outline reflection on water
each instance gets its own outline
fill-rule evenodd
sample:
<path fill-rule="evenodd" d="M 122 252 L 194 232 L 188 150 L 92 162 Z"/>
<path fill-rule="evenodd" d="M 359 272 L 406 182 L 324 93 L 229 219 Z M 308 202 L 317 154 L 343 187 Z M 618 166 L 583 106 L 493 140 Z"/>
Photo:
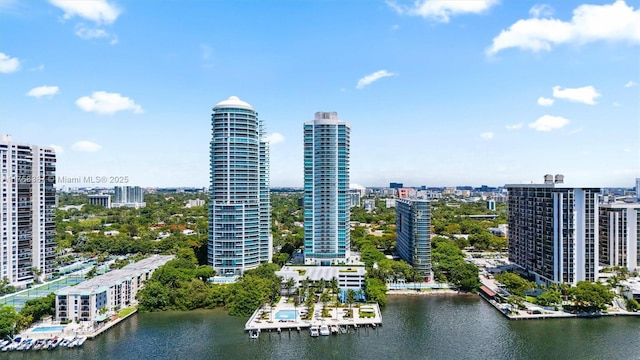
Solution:
<path fill-rule="evenodd" d="M 48 351 L 1 354 L 10 359 L 189 359 L 277 359 L 281 360 L 346 359 L 618 359 L 640 360 L 640 318 L 559 319 L 523 321 L 509 321 L 493 308 L 475 296 L 446 296 L 440 297 L 413 296 L 409 297 L 390 297 L 388 306 L 383 312 L 383 326 L 375 329 L 361 329 L 345 335 L 311 338 L 307 332 L 262 333 L 258 340 L 250 340 L 243 330 L 246 319 L 227 316 L 223 310 L 142 314 L 136 315 L 92 341 L 87 341 L 82 349 L 59 349 Z"/>

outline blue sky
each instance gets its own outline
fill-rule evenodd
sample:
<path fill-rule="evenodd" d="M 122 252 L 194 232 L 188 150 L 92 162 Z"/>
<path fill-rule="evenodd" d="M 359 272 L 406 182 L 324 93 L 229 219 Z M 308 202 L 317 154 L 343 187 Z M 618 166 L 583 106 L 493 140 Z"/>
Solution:
<path fill-rule="evenodd" d="M 516 183 L 541 180 L 545 173 L 563 173 L 568 184 L 631 187 L 640 173 L 640 12 L 636 1 L 565 1 L 557 2 L 477 0 L 463 1 L 165 1 L 0 0 L 0 131 L 18 141 L 58 148 L 58 176 L 128 176 L 130 184 L 145 186 L 208 186 L 211 107 L 233 95 L 252 104 L 266 124 L 271 140 L 271 186 L 302 186 L 302 123 L 312 119 L 316 111 L 337 111 L 341 119 L 351 124 L 351 182 L 367 186 L 386 186 L 390 181 L 413 185 L 442 186 Z"/>

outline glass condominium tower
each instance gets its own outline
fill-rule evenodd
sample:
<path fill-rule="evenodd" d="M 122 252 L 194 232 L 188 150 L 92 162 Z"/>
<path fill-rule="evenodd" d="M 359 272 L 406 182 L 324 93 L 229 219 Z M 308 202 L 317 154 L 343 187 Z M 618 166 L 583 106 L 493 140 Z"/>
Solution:
<path fill-rule="evenodd" d="M 327 265 L 345 263 L 350 251 L 350 234 L 349 169 L 350 125 L 343 121 L 339 120 L 336 112 L 315 112 L 315 119 L 304 124 L 304 252 L 306 264 Z"/>
<path fill-rule="evenodd" d="M 219 276 L 238 276 L 248 269 L 255 268 L 261 263 L 270 261 L 272 256 L 272 238 L 270 232 L 270 226 L 269 151 L 263 124 L 252 106 L 234 96 L 215 105 L 212 116 L 212 139 L 210 145 L 210 189 L 208 260 Z"/>

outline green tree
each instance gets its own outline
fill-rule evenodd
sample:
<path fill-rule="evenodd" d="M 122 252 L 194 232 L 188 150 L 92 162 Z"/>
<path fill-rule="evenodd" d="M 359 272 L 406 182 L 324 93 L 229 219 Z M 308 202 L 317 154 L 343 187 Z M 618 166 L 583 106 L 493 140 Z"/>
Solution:
<path fill-rule="evenodd" d="M 356 292 L 352 289 L 348 289 L 346 295 L 346 301 L 349 306 L 350 310 L 352 307 L 353 303 L 355 303 L 356 297 Z"/>
<path fill-rule="evenodd" d="M 538 296 L 537 296 L 536 301 L 537 305 L 546 306 L 558 305 L 562 303 L 562 298 L 561 294 L 558 290 L 550 289 L 544 292 Z"/>
<path fill-rule="evenodd" d="M 13 306 L 4 305 L 6 306 L 0 307 L 0 338 L 4 338 L 7 336 L 13 336 L 16 331 L 16 325 L 19 321 L 20 317 L 20 314 L 16 312 Z"/>
<path fill-rule="evenodd" d="M 206 265 L 200 265 L 196 270 L 195 276 L 204 282 L 207 282 L 209 278 L 215 277 L 216 273 L 212 266 Z"/>
<path fill-rule="evenodd" d="M 575 305 L 581 310 L 590 311 L 606 309 L 607 305 L 611 303 L 615 296 L 608 287 L 599 283 L 594 283 L 587 281 L 579 281 L 576 287 L 574 287 L 569 290 L 569 294 Z"/>
<path fill-rule="evenodd" d="M 511 294 L 520 296 L 524 296 L 524 292 L 534 287 L 532 283 L 524 279 L 517 274 L 510 272 L 503 272 L 495 275 L 495 280 L 505 286 Z"/>

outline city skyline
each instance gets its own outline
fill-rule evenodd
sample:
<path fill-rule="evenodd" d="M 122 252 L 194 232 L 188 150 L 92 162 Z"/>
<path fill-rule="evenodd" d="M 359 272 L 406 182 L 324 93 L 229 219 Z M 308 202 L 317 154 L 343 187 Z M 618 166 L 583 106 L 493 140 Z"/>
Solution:
<path fill-rule="evenodd" d="M 208 182 L 209 123 L 205 109 L 232 94 L 252 103 L 269 124 L 265 131 L 271 144 L 271 185 L 275 187 L 303 187 L 303 144 L 299 136 L 301 125 L 313 111 L 336 111 L 351 123 L 351 181 L 366 186 L 386 186 L 395 180 L 412 186 L 499 185 L 538 181 L 541 173 L 564 174 L 568 182 L 582 186 L 631 187 L 640 173 L 638 131 L 640 112 L 640 50 L 640 8 L 628 1 L 566 1 L 549 6 L 533 1 L 510 2 L 489 0 L 468 2 L 435 1 L 324 2 L 312 1 L 296 3 L 165 2 L 149 7 L 142 3 L 115 1 L 62 1 L 24 2 L 0 1 L 0 30 L 11 35 L 0 46 L 0 100 L 0 133 L 12 134 L 15 141 L 56 147 L 59 177 L 128 176 L 128 184 L 146 187 L 186 186 L 205 187 Z M 251 57 L 238 56 L 251 48 Z"/>

